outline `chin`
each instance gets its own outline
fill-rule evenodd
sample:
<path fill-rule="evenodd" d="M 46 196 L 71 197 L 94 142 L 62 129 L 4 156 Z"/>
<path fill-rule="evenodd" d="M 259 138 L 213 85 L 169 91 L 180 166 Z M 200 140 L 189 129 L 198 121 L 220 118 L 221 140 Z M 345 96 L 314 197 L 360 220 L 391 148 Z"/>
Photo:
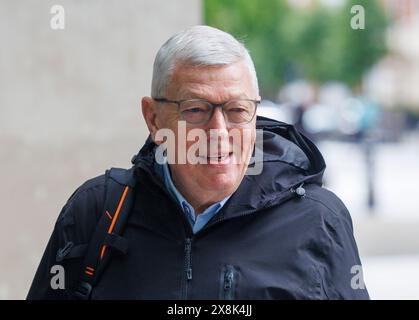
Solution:
<path fill-rule="evenodd" d="M 205 189 L 209 190 L 228 191 L 234 192 L 235 187 L 237 184 L 237 176 L 230 173 L 217 173 L 219 174 L 214 174 L 206 176 L 206 179 L 204 183 L 205 185 Z"/>

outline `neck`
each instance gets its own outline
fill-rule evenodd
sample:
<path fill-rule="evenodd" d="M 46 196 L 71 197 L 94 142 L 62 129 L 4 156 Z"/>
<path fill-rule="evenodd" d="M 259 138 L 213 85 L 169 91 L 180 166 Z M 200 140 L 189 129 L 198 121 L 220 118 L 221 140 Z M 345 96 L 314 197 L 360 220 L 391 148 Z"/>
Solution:
<path fill-rule="evenodd" d="M 191 193 L 186 190 L 186 188 L 182 188 L 182 186 L 174 180 L 174 183 L 176 187 L 182 195 L 194 209 L 196 215 L 198 215 L 205 211 L 209 207 L 214 204 L 224 199 L 229 195 L 225 195 L 215 194 L 211 195 L 206 192 L 199 194 L 199 195 L 193 192 Z"/>
<path fill-rule="evenodd" d="M 179 181 L 175 174 L 172 173 L 171 177 L 174 184 L 177 189 L 188 202 L 194 209 L 196 215 L 198 215 L 204 211 L 213 204 L 218 202 L 222 200 L 227 197 L 230 193 L 225 192 L 221 192 L 218 190 L 212 192 L 208 191 L 202 191 L 198 186 L 194 188 L 188 188 L 184 186 L 184 184 Z"/>

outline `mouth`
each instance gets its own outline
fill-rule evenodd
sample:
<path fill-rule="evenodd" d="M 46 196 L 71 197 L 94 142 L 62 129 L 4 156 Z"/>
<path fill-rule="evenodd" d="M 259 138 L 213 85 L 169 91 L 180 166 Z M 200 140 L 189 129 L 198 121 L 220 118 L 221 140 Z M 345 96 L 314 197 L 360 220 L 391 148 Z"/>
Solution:
<path fill-rule="evenodd" d="M 202 156 L 200 157 L 206 165 L 207 164 L 219 164 L 223 165 L 231 163 L 230 162 L 231 157 L 232 159 L 233 152 L 229 152 L 231 153 L 220 154 L 222 155 L 208 156 Z"/>
<path fill-rule="evenodd" d="M 208 156 L 207 158 L 208 160 L 221 161 L 225 160 L 231 155 L 229 154 L 223 154 L 225 155 L 215 156 Z"/>

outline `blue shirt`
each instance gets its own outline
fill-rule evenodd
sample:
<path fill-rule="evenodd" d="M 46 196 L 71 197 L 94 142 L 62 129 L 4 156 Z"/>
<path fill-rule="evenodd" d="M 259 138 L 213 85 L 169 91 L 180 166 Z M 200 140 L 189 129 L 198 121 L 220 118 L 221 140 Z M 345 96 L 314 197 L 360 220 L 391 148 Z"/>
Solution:
<path fill-rule="evenodd" d="M 230 197 L 231 195 L 218 202 L 213 204 L 197 216 L 194 209 L 182 195 L 177 189 L 172 180 L 169 168 L 167 161 L 163 165 L 157 164 L 155 166 L 156 172 L 160 177 L 163 181 L 166 188 L 175 201 L 179 203 L 183 211 L 191 225 L 194 234 L 203 228 L 207 223 L 224 205 Z"/>

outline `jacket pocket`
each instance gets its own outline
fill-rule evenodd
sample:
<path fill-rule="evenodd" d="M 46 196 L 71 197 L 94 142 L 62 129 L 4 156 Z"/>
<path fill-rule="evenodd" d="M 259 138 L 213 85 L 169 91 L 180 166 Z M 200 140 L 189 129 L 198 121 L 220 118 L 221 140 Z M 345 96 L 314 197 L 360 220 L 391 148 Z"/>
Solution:
<path fill-rule="evenodd" d="M 224 300 L 233 300 L 236 298 L 236 294 L 238 281 L 238 270 L 235 266 L 229 265 L 227 265 L 222 268 L 220 279 L 220 282 L 219 299 Z"/>

